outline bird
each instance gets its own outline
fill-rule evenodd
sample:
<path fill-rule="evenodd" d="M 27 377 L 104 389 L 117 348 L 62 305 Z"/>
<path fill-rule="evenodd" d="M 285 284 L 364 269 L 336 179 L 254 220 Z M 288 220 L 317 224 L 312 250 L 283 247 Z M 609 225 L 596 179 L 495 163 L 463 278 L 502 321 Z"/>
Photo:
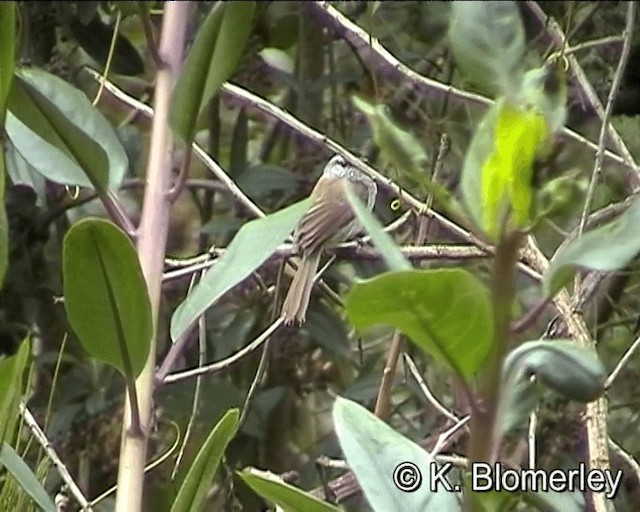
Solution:
<path fill-rule="evenodd" d="M 304 323 L 316 272 L 318 268 L 322 251 L 326 248 L 350 239 L 360 232 L 362 228 L 351 207 L 346 190 L 349 185 L 359 199 L 365 203 L 368 210 L 373 209 L 377 192 L 376 182 L 366 174 L 350 164 L 340 155 L 334 155 L 325 166 L 310 195 L 312 203 L 309 209 L 299 221 L 293 233 L 293 240 L 301 259 L 300 263 L 291 283 L 281 309 L 281 317 L 285 325 L 289 326 L 295 323 L 300 325 Z"/>

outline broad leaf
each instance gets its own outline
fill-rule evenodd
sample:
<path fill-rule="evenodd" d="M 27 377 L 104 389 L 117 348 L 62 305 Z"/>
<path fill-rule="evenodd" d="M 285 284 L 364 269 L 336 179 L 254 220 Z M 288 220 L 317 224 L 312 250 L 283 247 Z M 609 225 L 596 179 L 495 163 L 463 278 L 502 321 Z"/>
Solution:
<path fill-rule="evenodd" d="M 546 295 L 553 295 L 568 282 L 579 267 L 584 267 L 599 271 L 614 271 L 625 267 L 640 251 L 640 238 L 638 234 L 638 227 L 640 223 L 640 201 L 636 201 L 617 219 L 605 225 L 588 232 L 559 250 L 553 257 L 545 274 L 543 284 Z"/>
<path fill-rule="evenodd" d="M 503 364 L 502 377 L 502 392 L 498 412 L 499 422 L 503 433 L 510 431 L 522 422 L 536 405 L 539 397 L 537 386 L 541 385 L 558 393 L 567 398 L 581 402 L 589 402 L 601 396 L 604 391 L 606 372 L 595 350 L 579 346 L 575 342 L 564 340 L 527 341 L 509 353 Z"/>
<path fill-rule="evenodd" d="M 92 356 L 115 367 L 127 378 L 138 376 L 144 366 L 149 350 L 153 333 L 151 310 L 146 284 L 134 245 L 124 232 L 108 220 L 88 218 L 74 224 L 64 238 L 63 255 L 63 270 L 65 306 L 70 323 L 85 349 Z"/>
<path fill-rule="evenodd" d="M 92 106 L 85 94 L 60 78 L 35 68 L 23 68 L 16 73 L 9 100 L 6 127 L 7 133 L 17 151 L 40 173 L 50 180 L 63 184 L 90 187 L 99 192 L 118 188 L 128 168 L 127 156 L 112 127 L 98 110 Z"/>
<path fill-rule="evenodd" d="M 515 2 L 509 1 L 488 1 L 484 2 L 466 1 L 456 1 L 451 4 L 449 35 L 450 46 L 458 66 L 467 80 L 478 86 L 482 91 L 491 94 L 510 94 L 518 90 L 523 73 L 525 46 L 525 33 L 519 10 Z"/>
<path fill-rule="evenodd" d="M 41 509 L 47 512 L 56 512 L 55 504 L 38 480 L 35 474 L 9 444 L 3 441 L 0 445 L 0 467 L 4 466 L 8 471 L 16 480 L 22 488 L 33 500 Z"/>
<path fill-rule="evenodd" d="M 454 511 L 461 510 L 461 505 L 455 491 L 459 490 L 452 484 L 452 490 L 447 490 L 440 480 L 436 486 L 430 477 L 438 471 L 438 465 L 424 449 L 395 431 L 388 425 L 361 406 L 348 400 L 338 397 L 333 408 L 334 427 L 347 463 L 355 475 L 370 505 L 376 512 L 441 510 Z"/>
<path fill-rule="evenodd" d="M 23 378 L 28 367 L 30 359 L 31 344 L 28 339 L 22 342 L 17 353 L 10 357 L 0 357 L 0 441 L 5 440 L 12 443 L 16 423 L 19 416 L 19 403 L 22 398 L 22 394 L 24 390 Z"/>
<path fill-rule="evenodd" d="M 359 221 L 371 238 L 372 241 L 383 257 L 388 267 L 392 270 L 406 270 L 411 268 L 411 264 L 407 260 L 401 252 L 391 237 L 383 230 L 382 226 L 375 216 L 366 208 L 351 189 L 347 187 L 347 196 L 356 215 Z"/>
<path fill-rule="evenodd" d="M 422 350 L 450 367 L 461 377 L 468 378 L 482 365 L 493 344 L 494 334 L 492 309 L 488 292 L 483 284 L 469 272 L 461 269 L 438 269 L 434 270 L 411 270 L 386 273 L 354 285 L 345 302 L 347 315 L 356 328 L 361 329 L 377 324 L 387 324 L 402 331 Z"/>
<path fill-rule="evenodd" d="M 189 512 L 201 509 L 209 489 L 215 476 L 227 446 L 235 435 L 238 427 L 239 413 L 238 409 L 229 409 L 215 426 L 204 443 L 189 470 L 172 505 L 171 512 Z"/>
<path fill-rule="evenodd" d="M 199 115 L 217 93 L 225 81 L 229 78 L 236 68 L 252 29 L 255 1 L 243 2 L 219 2 L 211 10 L 200 29 L 186 59 L 183 71 L 174 89 L 170 118 L 171 125 L 176 135 L 185 142 L 193 140 Z"/>
<path fill-rule="evenodd" d="M 242 471 L 237 473 L 244 482 L 259 495 L 263 498 L 275 504 L 284 512 L 338 512 L 338 508 L 311 495 L 283 481 L 272 473 L 265 471 L 261 471 L 254 468 L 247 468 Z"/>
<path fill-rule="evenodd" d="M 205 275 L 184 301 L 178 306 L 171 319 L 171 336 L 174 341 L 187 331 L 208 308 L 225 293 L 241 282 L 263 263 L 287 237 L 293 230 L 298 221 L 310 206 L 311 200 L 307 199 L 260 219 L 253 220 L 242 227 L 230 243 L 225 253 Z"/>

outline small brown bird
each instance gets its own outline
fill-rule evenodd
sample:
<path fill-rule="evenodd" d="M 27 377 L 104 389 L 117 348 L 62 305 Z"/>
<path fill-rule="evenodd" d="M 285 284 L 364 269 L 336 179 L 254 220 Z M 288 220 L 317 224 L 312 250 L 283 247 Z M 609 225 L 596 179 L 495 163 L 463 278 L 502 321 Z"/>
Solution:
<path fill-rule="evenodd" d="M 295 322 L 300 324 L 304 323 L 315 276 L 323 249 L 347 240 L 355 235 L 362 229 L 353 212 L 346 191 L 346 186 L 351 186 L 356 195 L 364 202 L 369 210 L 373 208 L 377 191 L 376 183 L 368 176 L 349 164 L 339 155 L 335 155 L 326 165 L 321 176 L 311 192 L 313 202 L 310 208 L 299 222 L 294 232 L 294 241 L 301 256 L 301 261 L 290 286 L 282 307 L 281 316 L 287 326 Z"/>

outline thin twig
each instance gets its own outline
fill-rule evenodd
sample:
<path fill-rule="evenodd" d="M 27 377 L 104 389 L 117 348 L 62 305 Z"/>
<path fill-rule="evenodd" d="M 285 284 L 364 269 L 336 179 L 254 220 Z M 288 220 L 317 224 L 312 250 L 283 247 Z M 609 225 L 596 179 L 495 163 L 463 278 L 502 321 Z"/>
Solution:
<path fill-rule="evenodd" d="M 614 439 L 609 438 L 608 443 L 611 450 L 618 456 L 625 461 L 625 462 L 633 472 L 638 485 L 640 483 L 640 466 L 636 460 L 631 454 L 627 452 L 613 440 Z"/>
<path fill-rule="evenodd" d="M 154 34 L 154 30 L 149 15 L 148 7 L 144 1 L 137 1 L 140 19 L 141 19 L 143 30 L 147 44 L 148 50 L 157 69 L 161 68 L 164 64 L 164 62 L 159 54 L 155 35 Z"/>
<path fill-rule="evenodd" d="M 536 431 L 538 422 L 538 418 L 537 411 L 534 410 L 530 413 L 528 435 L 528 465 L 529 469 L 535 469 L 536 465 Z"/>
<path fill-rule="evenodd" d="M 604 108 L 592 86 L 577 59 L 572 53 L 567 56 L 571 68 L 579 85 L 587 99 L 602 121 L 604 118 Z M 531 11 L 553 40 L 556 47 L 561 48 L 565 45 L 566 37 L 561 28 L 554 18 L 547 16 L 538 3 L 530 0 L 526 2 L 526 7 Z M 608 131 L 612 141 L 622 156 L 622 160 L 615 160 L 626 165 L 632 172 L 627 176 L 630 181 L 631 188 L 637 188 L 640 183 L 640 169 L 637 165 L 623 140 L 613 126 L 609 124 Z M 598 150 L 598 146 L 591 143 L 588 145 L 594 149 Z M 607 156 L 611 156 L 608 152 Z"/>
<path fill-rule="evenodd" d="M 179 449 L 171 476 L 171 480 L 174 480 L 185 451 L 187 443 L 190 437 L 199 409 L 200 396 L 202 383 L 202 375 L 198 375 L 196 379 L 193 399 L 191 413 L 187 425 L 180 449 Z M 202 367 L 206 359 L 206 316 L 202 315 L 198 321 L 199 332 L 198 341 L 198 367 Z M 191 280 L 189 293 L 195 284 L 195 279 Z M 200 281 L 204 275 L 204 271 L 201 271 Z"/>
<path fill-rule="evenodd" d="M 189 370 L 172 373 L 165 376 L 161 381 L 162 384 L 168 384 L 191 378 L 195 376 L 200 375 L 219 372 L 227 369 L 253 352 L 269 339 L 269 337 L 282 325 L 282 319 L 278 318 L 264 331 L 254 340 L 243 348 L 232 355 L 220 361 L 215 362 L 205 366 Z"/>
<path fill-rule="evenodd" d="M 57 468 L 60 476 L 67 486 L 75 498 L 82 507 L 83 510 L 91 510 L 90 504 L 74 480 L 66 466 L 59 457 L 54 449 L 52 444 L 48 439 L 38 424 L 35 418 L 25 404 L 21 402 L 19 408 L 21 415 L 35 438 L 41 446 L 47 455 Z"/>
<path fill-rule="evenodd" d="M 439 435 L 438 439 L 434 447 L 431 451 L 430 454 L 432 457 L 439 453 L 439 452 L 444 446 L 448 439 L 456 432 L 466 425 L 470 419 L 470 415 L 466 415 L 466 416 L 462 418 L 451 427 Z"/>
<path fill-rule="evenodd" d="M 388 418 L 390 412 L 392 389 L 398 362 L 402 347 L 402 340 L 401 333 L 398 329 L 394 329 L 392 336 L 390 346 L 384 368 L 375 406 L 374 413 L 379 418 L 384 419 Z"/>
<path fill-rule="evenodd" d="M 203 163 L 221 182 L 225 184 L 235 198 L 241 202 L 249 211 L 257 217 L 264 217 L 264 212 L 248 198 L 228 175 L 206 152 L 199 144 L 193 142 L 192 147 L 194 152 Z M 105 89 L 109 92 L 117 99 L 138 111 L 147 117 L 152 118 L 154 113 L 153 109 L 149 106 L 126 93 L 109 81 L 104 79 L 101 75 L 89 67 L 84 67 L 90 76 L 100 83 L 104 82 Z"/>
<path fill-rule="evenodd" d="M 605 382 L 605 389 L 609 389 L 620 372 L 624 368 L 640 345 L 640 337 L 638 337 L 631 345 L 626 351 L 622 357 L 608 377 Z"/>
<path fill-rule="evenodd" d="M 624 42 L 617 68 L 614 75 L 607 100 L 606 106 L 602 120 L 602 124 L 598 141 L 598 148 L 594 166 L 586 196 L 583 208 L 578 231 L 578 237 L 582 234 L 598 180 L 602 171 L 604 159 L 604 152 L 606 140 L 606 136 L 609 129 L 613 103 L 618 93 L 624 71 L 629 57 L 634 26 L 636 9 L 635 2 L 628 2 L 625 32 L 623 33 Z"/>
<path fill-rule="evenodd" d="M 329 19 L 334 28 L 360 53 L 361 58 L 375 68 L 383 68 L 394 74 L 403 82 L 410 82 L 418 89 L 428 93 L 436 92 L 448 95 L 472 103 L 489 106 L 493 103 L 489 98 L 462 90 L 450 85 L 420 75 L 399 61 L 374 38 L 346 17 L 326 1 L 315 1 L 318 13 Z M 605 152 L 606 156 L 615 161 L 630 167 L 636 173 L 640 173 L 624 143 L 620 144 L 616 143 L 623 156 L 618 155 L 608 150 Z M 567 137 L 583 144 L 596 151 L 598 145 L 565 126 L 561 132 Z M 568 59 L 575 61 L 574 55 L 570 55 Z M 616 140 L 621 143 L 619 135 Z M 537 8 L 537 3 L 533 3 Z"/>
<path fill-rule="evenodd" d="M 404 352 L 403 355 L 404 361 L 423 394 L 427 400 L 435 409 L 455 423 L 459 422 L 460 418 L 450 411 L 436 398 L 427 385 L 420 373 L 415 363 L 408 353 Z"/>

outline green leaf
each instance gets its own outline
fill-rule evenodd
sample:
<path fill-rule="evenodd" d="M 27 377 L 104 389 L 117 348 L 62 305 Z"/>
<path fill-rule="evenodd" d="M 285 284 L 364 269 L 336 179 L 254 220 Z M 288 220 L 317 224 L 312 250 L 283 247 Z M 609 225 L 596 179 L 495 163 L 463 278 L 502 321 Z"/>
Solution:
<path fill-rule="evenodd" d="M 382 225 L 377 219 L 362 203 L 355 193 L 349 188 L 347 188 L 347 196 L 356 215 L 359 221 L 371 238 L 372 242 L 380 252 L 384 259 L 388 267 L 392 270 L 404 270 L 412 268 L 410 263 L 409 263 L 393 240 L 383 229 Z"/>
<path fill-rule="evenodd" d="M 124 232 L 108 220 L 88 218 L 74 224 L 64 238 L 63 253 L 63 272 L 65 305 L 70 323 L 85 349 L 92 356 L 115 367 L 128 379 L 139 375 L 145 365 L 153 333 L 151 310 L 146 284 L 134 245 Z"/>
<path fill-rule="evenodd" d="M 187 331 L 208 308 L 225 293 L 241 282 L 263 263 L 287 237 L 293 230 L 298 221 L 312 204 L 309 198 L 262 218 L 249 222 L 242 227 L 230 243 L 225 253 L 205 275 L 183 302 L 178 307 L 172 316 L 170 332 L 174 341 Z"/>
<path fill-rule="evenodd" d="M 445 489 L 444 485 L 435 486 L 437 493 L 431 490 L 430 476 L 437 470 L 437 464 L 426 451 L 416 444 L 395 431 L 388 425 L 361 406 L 338 396 L 333 408 L 334 427 L 347 463 L 355 475 L 370 505 L 376 512 L 441 510 L 454 511 L 462 510 L 457 494 Z M 400 491 L 393 482 L 397 480 L 415 488 L 410 491 Z"/>
<path fill-rule="evenodd" d="M 208 491 L 215 476 L 227 446 L 237 432 L 239 416 L 239 409 L 229 409 L 215 426 L 207 438 L 190 468 L 179 490 L 170 512 L 189 512 L 201 509 Z"/>
<path fill-rule="evenodd" d="M 544 116 L 551 134 L 556 134 L 564 125 L 567 113 L 566 106 L 567 93 L 566 78 L 561 58 L 553 62 L 547 62 L 544 66 L 530 70 L 524 75 L 520 98 L 523 104 Z"/>
<path fill-rule="evenodd" d="M 176 135 L 186 143 L 193 140 L 199 115 L 217 93 L 222 85 L 234 73 L 252 29 L 255 4 L 252 0 L 244 2 L 220 2 L 215 5 L 203 23 L 188 54 L 182 73 L 174 89 L 170 118 L 171 125 Z"/>
<path fill-rule="evenodd" d="M 525 32 L 518 6 L 513 1 L 488 1 L 484 2 L 466 1 L 456 1 L 451 4 L 449 35 L 450 46 L 458 66 L 466 79 L 477 86 L 484 92 L 497 95 L 512 94 L 519 89 L 524 69 L 525 42 Z"/>
<path fill-rule="evenodd" d="M 22 342 L 17 353 L 10 357 L 0 358 L 0 441 L 5 440 L 11 442 L 13 438 L 16 423 L 19 416 L 19 403 L 22 397 L 24 390 L 23 378 L 30 362 L 31 344 L 28 339 Z"/>
<path fill-rule="evenodd" d="M 60 78 L 35 68 L 23 68 L 16 73 L 9 99 L 6 127 L 7 133 L 18 152 L 40 173 L 50 180 L 63 184 L 93 188 L 100 193 L 109 188 L 113 190 L 118 188 L 128 168 L 127 156 L 112 127 L 98 110 L 92 106 L 85 94 Z"/>
<path fill-rule="evenodd" d="M 276 505 L 284 512 L 337 512 L 340 510 L 335 506 L 321 500 L 283 481 L 271 472 L 258 470 L 254 468 L 247 468 L 237 473 L 246 484 L 260 496 Z"/>
<path fill-rule="evenodd" d="M 3 122 L 7 99 L 12 81 L 15 63 L 15 45 L 16 41 L 15 32 L 15 26 L 16 22 L 15 15 L 16 2 L 0 2 L 0 125 Z"/>
<path fill-rule="evenodd" d="M 636 201 L 619 217 L 610 223 L 592 230 L 560 249 L 553 257 L 545 274 L 543 284 L 546 296 L 552 296 L 571 279 L 578 267 L 584 267 L 599 271 L 614 271 L 625 267 L 640 251 L 640 238 L 637 231 L 640 224 L 640 201 Z"/>
<path fill-rule="evenodd" d="M 415 180 L 420 181 L 425 180 L 428 158 L 422 144 L 409 132 L 400 128 L 387 114 L 385 104 L 373 105 L 354 95 L 351 100 L 359 110 L 364 113 L 370 123 L 374 138 L 386 163 L 390 165 L 397 171 L 407 174 Z"/>
<path fill-rule="evenodd" d="M 56 508 L 54 503 L 33 472 L 29 467 L 8 443 L 4 442 L 0 445 L 0 466 L 4 466 L 13 476 L 22 488 L 33 500 L 41 509 L 47 512 L 55 512 Z"/>
<path fill-rule="evenodd" d="M 357 329 L 363 329 L 372 325 L 383 323 L 399 329 L 424 351 L 450 367 L 463 378 L 469 377 L 482 365 L 493 344 L 494 334 L 492 309 L 488 292 L 483 284 L 473 275 L 463 269 L 437 269 L 389 272 L 359 283 L 355 284 L 345 301 L 347 316 Z"/>
<path fill-rule="evenodd" d="M 548 133 L 544 117 L 532 110 L 523 111 L 504 102 L 499 106 L 494 133 L 494 145 L 493 150 L 482 166 L 482 227 L 494 240 L 499 238 L 504 216 L 508 211 L 513 224 L 518 228 L 524 228 L 531 219 L 533 194 L 532 179 L 534 161 L 539 148 L 547 138 Z"/>
<path fill-rule="evenodd" d="M 581 512 L 586 510 L 584 497 L 582 493 L 577 491 L 560 492 L 549 490 L 535 492 L 531 491 L 522 493 L 522 497 L 527 504 L 534 507 L 539 510 L 558 512 Z"/>
<path fill-rule="evenodd" d="M 567 340 L 527 341 L 509 353 L 503 364 L 501 394 L 498 416 L 502 431 L 506 433 L 516 427 L 526 418 L 536 405 L 538 398 L 538 383 L 572 400 L 586 403 L 600 397 L 604 391 L 606 372 L 595 350 L 579 346 L 574 342 Z"/>

